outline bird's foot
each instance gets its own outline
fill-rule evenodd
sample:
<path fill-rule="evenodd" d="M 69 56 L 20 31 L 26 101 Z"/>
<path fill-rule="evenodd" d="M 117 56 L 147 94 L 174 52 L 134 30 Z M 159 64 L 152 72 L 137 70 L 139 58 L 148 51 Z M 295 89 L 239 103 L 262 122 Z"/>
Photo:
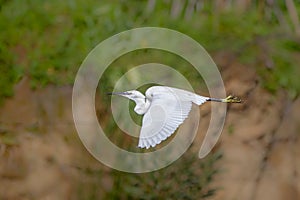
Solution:
<path fill-rule="evenodd" d="M 224 102 L 227 103 L 241 103 L 242 101 L 240 98 L 232 95 L 228 95 L 230 96 L 226 97 L 226 99 L 224 99 Z"/>

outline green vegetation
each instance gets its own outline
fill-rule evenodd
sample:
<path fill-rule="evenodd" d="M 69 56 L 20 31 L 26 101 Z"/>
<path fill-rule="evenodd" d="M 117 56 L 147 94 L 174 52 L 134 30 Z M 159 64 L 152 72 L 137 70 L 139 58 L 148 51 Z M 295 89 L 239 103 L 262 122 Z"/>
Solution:
<path fill-rule="evenodd" d="M 286 88 L 293 97 L 298 95 L 300 88 L 299 80 L 295 75 L 298 70 L 297 61 L 300 44 L 292 29 L 291 21 L 284 3 L 269 5 L 253 5 L 246 11 L 240 12 L 235 9 L 223 9 L 216 7 L 213 3 L 204 1 L 199 10 L 193 10 L 187 19 L 187 5 L 182 6 L 182 12 L 173 17 L 171 1 L 157 2 L 152 11 L 146 1 L 105 1 L 97 2 L 89 0 L 85 1 L 80 0 L 74 1 L 37 1 L 33 0 L 21 1 L 15 0 L 11 1 L 3 1 L 1 6 L 0 25 L 1 30 L 0 35 L 0 66 L 0 98 L 13 95 L 12 86 L 23 76 L 29 76 L 33 88 L 43 86 L 47 84 L 72 84 L 75 75 L 78 68 L 88 52 L 104 39 L 119 32 L 132 28 L 144 26 L 157 26 L 170 28 L 183 32 L 200 42 L 209 52 L 228 51 L 236 55 L 241 61 L 256 67 L 261 77 L 261 84 L 272 92 L 276 92 L 278 88 Z M 300 10 L 298 4 L 296 9 Z"/>
<path fill-rule="evenodd" d="M 215 175 L 219 172 L 216 166 L 217 161 L 222 157 L 220 153 L 213 153 L 201 161 L 193 152 L 188 151 L 179 159 L 169 166 L 163 169 L 154 172 L 141 174 L 132 174 L 115 171 L 112 172 L 113 184 L 110 192 L 106 193 L 104 199 L 120 199 L 124 200 L 129 199 L 185 199 L 205 199 L 211 197 L 218 190 L 210 184 L 214 179 Z M 86 174 L 93 175 L 95 181 L 90 181 L 89 184 L 81 184 L 78 193 L 79 199 L 88 199 L 92 200 L 97 199 L 98 194 L 101 187 L 101 179 L 104 174 L 99 171 L 84 170 Z"/>
<path fill-rule="evenodd" d="M 133 175 L 119 172 L 114 173 L 115 178 L 112 192 L 109 195 L 109 199 L 201 199 L 212 196 L 216 190 L 209 185 L 213 179 L 215 174 L 218 172 L 215 167 L 215 162 L 221 158 L 221 154 L 217 153 L 213 154 L 203 160 L 199 160 L 196 155 L 192 156 L 193 152 L 186 152 L 185 156 L 184 156 L 170 166 L 158 171 L 151 173 Z"/>

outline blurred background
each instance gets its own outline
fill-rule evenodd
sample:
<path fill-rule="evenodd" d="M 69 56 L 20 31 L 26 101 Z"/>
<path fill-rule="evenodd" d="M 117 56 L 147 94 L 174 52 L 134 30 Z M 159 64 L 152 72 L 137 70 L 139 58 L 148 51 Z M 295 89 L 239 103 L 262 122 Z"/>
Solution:
<path fill-rule="evenodd" d="M 300 25 L 299 20 L 300 0 L 161 0 L 129 0 L 105 0 L 99 1 L 85 0 L 49 1 L 27 0 L 0 0 L 0 166 L 0 199 L 79 199 L 207 199 L 226 200 L 238 199 L 255 200 L 300 199 L 300 143 L 299 139 L 300 123 L 300 69 L 298 65 L 300 58 Z M 98 162 L 87 152 L 78 137 L 73 123 L 71 107 L 72 86 L 76 73 L 87 54 L 101 41 L 121 31 L 143 26 L 154 26 L 170 28 L 186 34 L 202 44 L 216 62 L 224 81 L 227 92 L 240 96 L 245 102 L 239 105 L 228 105 L 228 113 L 222 135 L 217 145 L 205 159 L 200 160 L 197 156 L 202 137 L 209 123 L 210 115 L 210 104 L 201 106 L 201 121 L 197 137 L 191 148 L 179 159 L 170 166 L 154 172 L 142 174 L 129 174 L 111 169 Z M 101 122 L 112 141 L 122 148 L 137 143 L 131 138 L 126 136 L 118 129 L 111 115 L 110 100 L 105 94 L 113 89 L 115 82 L 127 71 L 136 65 L 151 62 L 162 63 L 173 67 L 187 77 L 196 91 L 201 94 L 209 95 L 201 78 L 186 61 L 171 53 L 155 50 L 141 50 L 122 56 L 109 67 L 100 81 L 97 93 L 96 109 Z"/>

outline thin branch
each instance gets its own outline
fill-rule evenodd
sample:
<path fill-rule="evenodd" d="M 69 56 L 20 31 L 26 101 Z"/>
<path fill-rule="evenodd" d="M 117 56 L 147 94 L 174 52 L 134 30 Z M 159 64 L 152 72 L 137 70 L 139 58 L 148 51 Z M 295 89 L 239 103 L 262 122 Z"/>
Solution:
<path fill-rule="evenodd" d="M 300 27 L 298 14 L 293 0 L 285 0 L 286 4 L 290 17 L 291 20 L 294 26 L 296 35 L 299 37 L 300 37 Z"/>
<path fill-rule="evenodd" d="M 197 5 L 197 0 L 189 0 L 188 3 L 188 4 L 185 11 L 185 20 L 189 20 L 192 16 L 195 11 L 196 3 Z"/>
<path fill-rule="evenodd" d="M 183 2 L 182 4 L 181 0 L 174 0 L 172 1 L 171 14 L 171 18 L 174 19 L 178 18 L 182 11 L 183 7 Z"/>
<path fill-rule="evenodd" d="M 148 0 L 147 7 L 147 13 L 152 13 L 154 9 L 156 4 L 156 0 Z"/>

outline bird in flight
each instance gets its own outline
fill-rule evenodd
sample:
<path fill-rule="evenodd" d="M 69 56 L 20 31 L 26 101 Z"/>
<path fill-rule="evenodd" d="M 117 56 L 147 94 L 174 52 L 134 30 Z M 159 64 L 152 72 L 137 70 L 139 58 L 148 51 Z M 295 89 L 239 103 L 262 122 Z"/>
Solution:
<path fill-rule="evenodd" d="M 199 105 L 209 101 L 228 103 L 241 103 L 241 100 L 237 97 L 231 95 L 224 99 L 220 99 L 201 96 L 197 94 L 185 90 L 163 86 L 152 86 L 146 90 L 145 95 L 136 90 L 121 92 L 107 93 L 110 95 L 117 95 L 122 96 L 134 101 L 136 104 L 134 111 L 138 114 L 143 115 L 142 125 L 139 138 L 138 147 L 147 149 L 151 147 L 154 147 L 159 144 L 173 134 L 176 130 L 184 121 L 188 116 L 192 106 L 192 103 Z"/>

